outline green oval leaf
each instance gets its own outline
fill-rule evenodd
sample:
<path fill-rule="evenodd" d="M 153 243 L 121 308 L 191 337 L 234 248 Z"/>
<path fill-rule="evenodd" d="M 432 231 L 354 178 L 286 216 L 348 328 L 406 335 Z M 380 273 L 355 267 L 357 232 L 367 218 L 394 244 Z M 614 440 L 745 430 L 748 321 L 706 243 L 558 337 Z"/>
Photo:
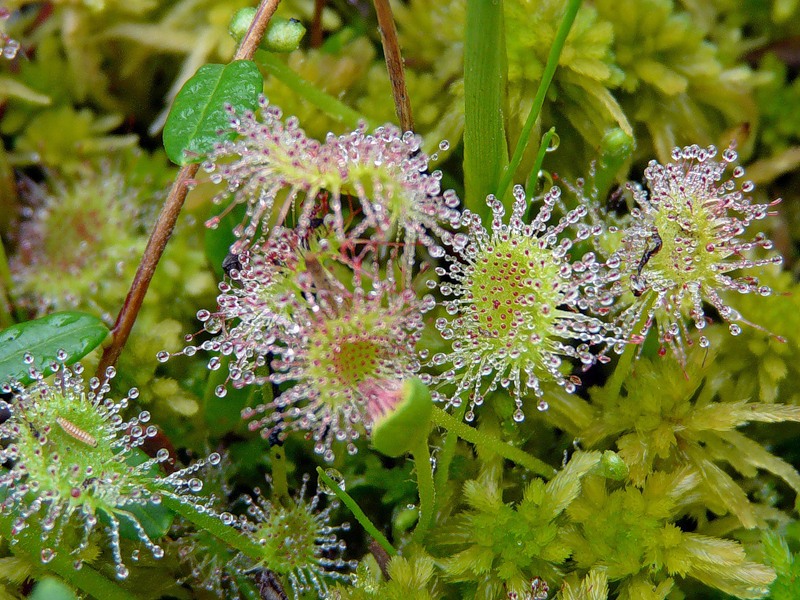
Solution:
<path fill-rule="evenodd" d="M 246 426 L 241 414 L 243 409 L 258 403 L 256 394 L 260 390 L 255 386 L 247 386 L 237 389 L 230 385 L 224 398 L 218 398 L 214 392 L 217 385 L 224 385 L 228 374 L 230 358 L 223 357 L 221 366 L 218 370 L 210 372 L 204 399 L 204 418 L 209 435 L 213 437 L 220 437 L 239 428 L 246 431 Z M 267 384 L 261 388 L 259 396 L 262 402 L 271 402 L 271 385 Z M 269 397 L 263 397 L 265 393 Z"/>
<path fill-rule="evenodd" d="M 61 349 L 67 354 L 66 364 L 71 364 L 81 359 L 101 344 L 110 331 L 99 318 L 92 315 L 76 312 L 59 312 L 34 320 L 14 325 L 0 332 L 0 382 L 13 378 L 24 384 L 30 383 L 29 367 L 24 361 L 24 355 L 29 352 L 34 358 L 34 363 L 38 369 L 47 372 L 47 366 L 52 362 L 58 360 L 57 355 Z"/>
<path fill-rule="evenodd" d="M 170 160 L 179 165 L 184 165 L 200 161 L 211 150 L 216 142 L 233 139 L 235 134 L 229 127 L 228 121 L 229 117 L 224 108 L 226 103 L 234 107 L 237 112 L 256 108 L 259 95 L 263 89 L 263 79 L 257 66 L 253 61 L 239 60 L 226 65 L 214 64 L 204 65 L 186 82 L 177 95 L 166 121 L 163 136 L 165 150 Z"/>

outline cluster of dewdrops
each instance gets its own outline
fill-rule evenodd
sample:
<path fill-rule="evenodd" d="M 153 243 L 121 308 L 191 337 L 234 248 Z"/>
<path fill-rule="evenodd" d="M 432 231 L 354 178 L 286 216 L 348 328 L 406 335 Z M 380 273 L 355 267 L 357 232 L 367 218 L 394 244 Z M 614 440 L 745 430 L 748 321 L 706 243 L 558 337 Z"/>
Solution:
<path fill-rule="evenodd" d="M 434 398 L 454 407 L 467 402 L 466 420 L 493 394 L 504 393 L 514 399 L 513 419 L 523 421 L 526 401 L 532 398 L 539 410 L 547 410 L 545 383 L 554 383 L 571 393 L 582 383 L 573 366 L 586 370 L 644 339 L 655 326 L 664 354 L 670 348 L 679 360 L 686 361 L 685 346 L 693 343 L 685 324 L 690 319 L 701 330 L 709 320 L 702 303 L 713 306 L 735 335 L 747 320 L 724 301 L 725 291 L 771 293 L 748 269 L 781 262 L 764 234 L 743 238 L 751 224 L 772 214 L 771 205 L 752 204 L 741 166 L 727 171 L 737 157 L 731 147 L 715 162 L 716 148 L 692 146 L 675 150 L 670 164 L 651 162 L 645 173 L 647 188 L 629 185 L 636 204 L 619 235 L 619 247 L 609 249 L 601 210 L 589 200 L 571 209 L 556 186 L 531 200 L 521 186 L 514 187 L 511 207 L 490 195 L 490 223 L 461 206 L 454 191 L 441 192 L 439 172 L 428 173 L 429 157 L 421 153 L 419 137 L 386 126 L 369 135 L 365 128 L 320 142 L 307 137 L 294 117 L 284 121 L 280 111 L 262 99 L 259 113 L 230 114 L 237 140 L 219 143 L 203 165 L 213 181 L 227 185 L 216 199 L 247 205 L 247 219 L 236 229 L 228 280 L 221 283 L 217 310 L 202 310 L 197 314 L 210 338 L 181 352 L 190 355 L 201 349 L 214 353 L 207 366 L 215 371 L 228 359 L 229 372 L 225 385 L 280 385 L 279 396 L 242 413 L 269 440 L 298 429 L 315 441 L 315 451 L 333 461 L 333 441 L 346 442 L 349 453 L 356 452 L 355 441 L 370 429 L 370 389 L 393 389 L 407 377 L 418 376 L 431 387 Z M 433 354 L 419 346 L 424 328 L 434 325 L 445 345 Z M 424 279 L 440 296 L 422 295 L 411 281 Z"/>
<path fill-rule="evenodd" d="M 214 183 L 225 183 L 227 189 L 215 197 L 214 203 L 232 202 L 225 212 L 237 204 L 246 204 L 246 218 L 233 232 L 240 239 L 231 250 L 238 254 L 263 232 L 265 223 L 271 219 L 276 200 L 280 193 L 279 223 L 299 204 L 296 217 L 298 233 L 302 236 L 318 218 L 327 216 L 336 237 L 356 239 L 365 234 L 386 239 L 402 230 L 408 266 L 413 260 L 413 248 L 418 242 L 440 256 L 444 250 L 430 234 L 444 234 L 441 223 L 457 224 L 458 218 L 458 198 L 450 192 L 443 200 L 440 187 L 441 171 L 428 172 L 430 157 L 421 151 L 421 138 L 411 132 L 403 132 L 391 125 L 380 127 L 369 135 L 364 124 L 352 132 L 338 137 L 330 133 L 323 143 L 307 137 L 294 116 L 283 121 L 281 110 L 262 97 L 258 113 L 248 111 L 240 115 L 229 105 L 230 126 L 239 135 L 236 140 L 219 142 L 202 165 Z M 217 227 L 221 216 L 210 219 L 206 225 Z M 320 195 L 328 206 L 320 209 Z"/>
<path fill-rule="evenodd" d="M 14 515 L 11 544 L 34 520 L 42 538 L 41 561 L 47 563 L 68 546 L 76 569 L 81 567 L 100 513 L 104 515 L 109 543 L 118 579 L 127 578 L 129 571 L 122 558 L 120 520 L 132 527 L 140 543 L 156 558 L 164 557 L 164 549 L 153 541 L 130 508 L 150 503 L 159 504 L 164 493 L 202 507 L 208 500 L 194 496 L 202 489 L 202 481 L 193 475 L 207 464 L 216 465 L 221 458 L 216 453 L 186 469 L 164 476 L 152 475 L 153 467 L 169 459 L 169 451 L 161 448 L 154 457 L 134 466 L 128 462 L 134 450 L 156 435 L 156 427 L 147 424 L 151 417 L 146 410 L 125 421 L 121 414 L 139 394 L 134 388 L 119 402 L 107 397 L 115 370 L 109 366 L 102 381 L 94 376 L 85 383 L 81 364 L 66 367 L 67 354 L 59 350 L 57 360 L 46 366 L 53 375 L 51 383 L 46 380 L 44 372 L 35 366 L 33 356 L 26 353 L 24 360 L 32 383 L 26 386 L 15 379 L 0 386 L 0 392 L 11 396 L 10 401 L 0 400 L 0 411 L 9 413 L 8 419 L 0 425 L 0 438 L 4 443 L 0 458 L 5 467 L 0 473 L 0 486 L 6 494 L 0 508 L 3 514 Z M 130 556 L 136 561 L 139 551 L 135 549 Z M 73 539 L 76 531 L 80 531 L 79 540 Z"/>
<path fill-rule="evenodd" d="M 4 32 L 0 30 L 0 53 L 3 58 L 10 60 L 16 57 L 20 49 L 20 43 L 16 40 L 11 38 Z M 10 9 L 4 7 L 0 7 L 0 23 L 9 19 L 11 15 Z"/>

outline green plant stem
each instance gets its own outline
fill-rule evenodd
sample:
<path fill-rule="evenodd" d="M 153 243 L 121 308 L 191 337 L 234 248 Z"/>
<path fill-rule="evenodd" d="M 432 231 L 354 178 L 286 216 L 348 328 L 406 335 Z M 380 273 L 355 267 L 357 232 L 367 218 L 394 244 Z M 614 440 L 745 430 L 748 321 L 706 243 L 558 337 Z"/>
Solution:
<path fill-rule="evenodd" d="M 288 487 L 287 473 L 285 452 L 282 446 L 275 445 L 270 450 L 270 454 L 272 467 L 271 471 L 272 487 L 272 492 L 275 499 L 282 505 L 290 498 Z"/>
<path fill-rule="evenodd" d="M 464 150 L 464 163 L 465 207 L 485 218 L 490 213 L 485 201 L 488 194 L 496 191 L 498 182 L 508 161 L 508 151 L 503 117 L 505 98 L 507 60 L 505 46 L 503 2 L 498 0 L 467 0 L 466 14 L 464 69 L 465 119 L 463 140 Z"/>
<path fill-rule="evenodd" d="M 514 175 L 521 162 L 533 128 L 538 119 L 548 90 L 556 70 L 561 53 L 581 3 L 581 0 L 568 0 L 564 16 L 560 24 L 551 47 L 541 80 L 532 104 L 531 110 L 521 131 L 519 139 L 511 159 L 502 175 L 496 193 L 497 197 L 502 199 L 507 191 Z"/>
<path fill-rule="evenodd" d="M 255 561 L 259 562 L 263 560 L 263 555 L 260 545 L 230 526 L 224 524 L 217 515 L 201 512 L 193 504 L 181 502 L 180 498 L 166 493 L 161 493 L 162 504 L 166 507 L 200 528 L 207 531 L 219 539 Z"/>
<path fill-rule="evenodd" d="M 357 128 L 362 121 L 367 123 L 373 129 L 375 125 L 363 116 L 334 97 L 319 89 L 313 84 L 302 78 L 282 61 L 278 56 L 266 51 L 259 51 L 257 55 L 257 61 L 272 75 L 293 91 L 334 119 L 352 128 Z"/>
<path fill-rule="evenodd" d="M 437 469 L 435 477 L 435 481 L 436 499 L 443 497 L 445 487 L 449 479 L 449 471 L 450 465 L 454 457 L 457 443 L 459 437 L 455 432 L 448 431 L 437 460 Z M 459 422 L 462 422 L 468 406 L 466 402 L 462 402 L 462 404 L 455 410 L 454 419 Z"/>
<path fill-rule="evenodd" d="M 411 451 L 415 464 L 420 503 L 419 508 L 419 519 L 413 535 L 414 540 L 418 542 L 422 541 L 433 520 L 435 507 L 435 493 L 430 451 L 427 436 L 420 436 L 419 441 Z"/>
<path fill-rule="evenodd" d="M 199 168 L 199 163 L 183 166 L 178 173 L 154 227 L 128 293 L 112 330 L 112 342 L 105 348 L 99 363 L 97 373 L 102 378 L 108 366 L 115 365 L 134 325 L 153 276 L 174 228 L 190 187 Z M 271 18 L 281 0 L 262 0 L 253 19 L 250 28 L 243 38 L 232 60 L 247 60 L 252 59 Z"/>
<path fill-rule="evenodd" d="M 73 586 L 99 600 L 105 600 L 111 598 L 118 600 L 136 600 L 136 596 L 127 591 L 88 565 L 84 565 L 77 571 L 74 566 L 74 559 L 67 553 L 58 552 L 44 567 L 57 575 Z M 13 539 L 17 542 L 10 547 L 16 555 L 24 555 L 35 564 L 41 563 L 42 540 L 39 534 L 34 528 L 28 527 L 19 534 L 12 536 L 11 525 L 14 515 L 7 515 L 0 518 L 0 535 L 7 540 Z"/>
<path fill-rule="evenodd" d="M 507 459 L 512 461 L 547 479 L 551 478 L 557 474 L 556 469 L 520 449 L 510 445 L 492 436 L 486 434 L 456 419 L 438 407 L 433 407 L 432 420 L 436 425 L 446 429 L 464 440 L 492 451 Z"/>
<path fill-rule="evenodd" d="M 612 375 L 609 379 L 605 386 L 606 390 L 611 393 L 611 397 L 615 397 L 619 396 L 624 382 L 630 374 L 635 356 L 641 351 L 641 345 L 646 340 L 642 340 L 640 344 L 629 342 L 626 345 L 624 351 L 619 360 Z M 655 294 L 651 293 L 651 297 L 646 303 L 643 308 L 640 316 L 631 332 L 636 335 L 642 328 L 648 317 L 648 313 L 655 299 Z"/>
<path fill-rule="evenodd" d="M 396 28 L 389 0 L 373 0 L 380 32 L 387 70 L 391 84 L 396 113 L 403 131 L 410 131 L 414 130 L 414 125 L 410 101 L 406 84 L 402 57 Z"/>
<path fill-rule="evenodd" d="M 362 526 L 385 551 L 392 556 L 396 556 L 398 552 L 375 526 L 355 501 L 328 476 L 321 467 L 317 467 L 318 476 L 350 511 L 356 519 Z"/>

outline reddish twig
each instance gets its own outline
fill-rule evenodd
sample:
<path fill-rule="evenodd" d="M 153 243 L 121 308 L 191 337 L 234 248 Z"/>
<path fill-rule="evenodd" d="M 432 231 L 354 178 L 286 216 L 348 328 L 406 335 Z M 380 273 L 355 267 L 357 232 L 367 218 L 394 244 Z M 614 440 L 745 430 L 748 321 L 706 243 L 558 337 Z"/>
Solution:
<path fill-rule="evenodd" d="M 411 131 L 414 127 L 412 112 L 405 79 L 403 62 L 393 15 L 388 0 L 373 0 L 376 11 L 382 44 L 396 110 L 400 123 L 401 128 L 405 131 Z"/>
<path fill-rule="evenodd" d="M 323 38 L 322 15 L 326 0 L 315 0 L 314 7 L 314 11 L 311 24 L 310 39 L 310 46 L 313 48 L 319 48 L 323 42 Z"/>
<path fill-rule="evenodd" d="M 115 365 L 129 336 L 137 317 L 155 271 L 174 228 L 193 179 L 199 168 L 199 164 L 191 164 L 183 167 L 179 171 L 157 220 L 130 288 L 113 328 L 111 342 L 105 349 L 97 369 L 98 377 L 104 377 L 106 367 Z M 281 0 L 262 0 L 255 15 L 251 26 L 238 47 L 233 60 L 248 60 L 252 58 L 277 7 Z"/>

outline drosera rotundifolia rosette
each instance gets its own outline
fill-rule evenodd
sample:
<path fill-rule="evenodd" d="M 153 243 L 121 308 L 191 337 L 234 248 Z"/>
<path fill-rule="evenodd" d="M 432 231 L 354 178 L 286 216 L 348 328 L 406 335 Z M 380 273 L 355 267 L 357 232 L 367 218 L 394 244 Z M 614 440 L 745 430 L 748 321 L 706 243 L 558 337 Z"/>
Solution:
<path fill-rule="evenodd" d="M 731 178 L 723 178 L 728 164 L 738 158 L 731 147 L 715 163 L 716 149 L 693 146 L 674 150 L 675 163 L 652 163 L 644 173 L 651 193 L 634 184 L 628 185 L 636 204 L 624 227 L 603 225 L 603 209 L 580 189 L 578 207 L 568 208 L 557 185 L 531 200 L 521 185 L 514 188 L 510 216 L 500 199 L 487 197 L 491 221 L 487 227 L 477 213 L 461 209 L 453 191 L 417 195 L 439 205 L 453 229 L 445 232 L 437 222 L 405 212 L 404 230 L 435 232 L 439 241 L 423 256 L 412 247 L 422 234 L 387 243 L 388 220 L 382 227 L 375 219 L 388 197 L 370 205 L 363 183 L 356 185 L 359 204 L 342 213 L 343 181 L 377 168 L 372 184 L 389 173 L 401 178 L 394 187 L 384 181 L 373 193 L 402 188 L 409 171 L 385 169 L 386 137 L 365 135 L 364 130 L 326 142 L 338 148 L 341 180 L 329 191 L 319 173 L 332 173 L 331 153 L 307 138 L 294 121 L 287 128 L 288 142 L 302 141 L 290 183 L 285 180 L 285 160 L 275 167 L 269 158 L 285 140 L 278 111 L 272 110 L 259 131 L 253 116 L 242 135 L 248 142 L 224 144 L 226 153 L 242 153 L 215 179 L 249 202 L 258 197 L 271 198 L 288 187 L 288 207 L 300 191 L 310 191 L 294 212 L 281 210 L 282 221 L 269 228 L 264 206 L 255 212 L 263 232 L 252 226 L 237 233 L 236 248 L 245 245 L 221 286 L 217 310 L 197 313 L 214 338 L 186 347 L 181 353 L 193 355 L 198 348 L 218 353 L 209 360 L 209 369 L 219 369 L 222 356 L 231 356 L 229 383 L 234 386 L 275 384 L 289 387 L 273 400 L 243 412 L 266 437 L 294 430 L 305 430 L 327 462 L 334 459 L 333 441 L 345 441 L 350 453 L 356 452 L 354 441 L 371 428 L 363 390 L 370 381 L 400 382 L 417 374 L 430 387 L 434 399 L 454 408 L 467 401 L 466 421 L 475 420 L 475 409 L 498 389 L 509 389 L 515 404 L 513 419 L 523 421 L 525 397 L 535 397 L 539 411 L 548 409 L 544 387 L 552 381 L 572 394 L 582 382 L 578 373 L 623 352 L 627 345 L 641 345 L 654 322 L 658 323 L 659 341 L 682 357 L 684 343 L 694 343 L 683 321 L 690 316 L 699 330 L 707 324 L 701 302 L 708 301 L 737 334 L 739 323 L 751 324 L 721 299 L 723 289 L 770 294 L 752 275 L 733 279 L 728 273 L 780 262 L 780 256 L 751 257 L 752 252 L 773 247 L 762 232 L 747 242 L 741 237 L 750 225 L 772 214 L 770 205 L 753 204 L 747 194 L 754 188 L 749 181 L 736 187 L 744 169 L 734 166 Z M 416 346 L 424 327 L 424 314 L 437 314 L 434 324 L 446 349 L 434 353 Z M 619 246 L 611 249 L 602 237 L 612 229 Z M 439 298 L 411 284 L 423 278 Z M 427 166 L 414 163 L 414 172 L 426 173 Z M 262 155 L 252 146 L 262 136 Z M 403 325 L 399 315 L 415 319 Z"/>
<path fill-rule="evenodd" d="M 221 458 L 216 452 L 188 467 L 165 475 L 157 467 L 170 459 L 169 450 L 161 447 L 152 459 L 140 453 L 140 448 L 157 434 L 157 428 L 150 423 L 150 412 L 144 411 L 126 421 L 123 414 L 138 397 L 138 390 L 132 389 L 118 402 L 108 396 L 116 369 L 108 367 L 104 381 L 94 377 L 84 381 L 82 365 L 65 366 L 66 354 L 61 352 L 59 360 L 47 366 L 54 374 L 50 382 L 35 365 L 32 355 L 25 357 L 33 383 L 26 385 L 13 381 L 3 384 L 0 390 L 11 398 L 0 401 L 0 409 L 9 416 L 0 426 L 0 437 L 5 444 L 0 457 L 7 468 L 0 473 L 0 486 L 5 494 L 0 510 L 5 514 L 13 514 L 12 537 L 31 527 L 41 530 L 43 544 L 41 559 L 45 564 L 67 548 L 77 570 L 81 567 L 94 532 L 101 529 L 106 531 L 117 578 L 124 579 L 130 574 L 121 552 L 121 526 L 133 527 L 138 541 L 157 559 L 164 556 L 164 549 L 149 537 L 134 508 L 160 503 L 164 495 L 173 496 L 180 501 L 206 507 L 213 499 L 197 496 L 204 484 L 195 474 L 206 465 L 216 466 Z"/>
<path fill-rule="evenodd" d="M 702 347 L 708 347 L 709 341 L 702 331 L 710 320 L 703 305 L 710 305 L 729 326 L 731 335 L 739 335 L 742 325 L 758 327 L 729 304 L 725 293 L 771 295 L 771 288 L 760 283 L 753 270 L 766 265 L 781 265 L 783 258 L 773 250 L 773 243 L 762 230 L 748 237 L 748 228 L 775 214 L 775 207 L 781 200 L 755 204 L 750 195 L 754 190 L 754 184 L 744 178 L 744 167 L 732 165 L 738 158 L 733 146 L 725 148 L 719 161 L 717 148 L 693 145 L 674 149 L 671 162 L 664 165 L 652 160 L 644 173 L 648 190 L 636 185 L 630 186 L 636 205 L 631 212 L 631 223 L 624 232 L 620 247 L 608 259 L 616 280 L 610 290 L 616 295 L 629 294 L 628 298 L 617 303 L 618 323 L 630 339 L 641 342 L 655 323 L 662 354 L 668 348 L 685 362 L 685 346 L 694 343 L 686 324 L 689 319 L 701 334 L 696 341 Z"/>

